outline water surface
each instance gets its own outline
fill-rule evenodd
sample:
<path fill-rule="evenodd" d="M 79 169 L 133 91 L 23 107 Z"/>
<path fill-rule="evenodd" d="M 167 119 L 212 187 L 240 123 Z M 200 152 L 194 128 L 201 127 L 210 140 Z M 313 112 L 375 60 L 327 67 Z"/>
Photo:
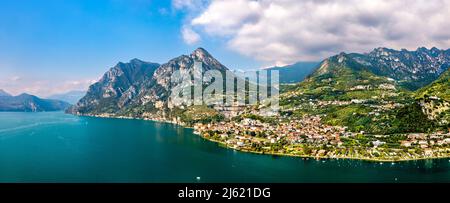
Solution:
<path fill-rule="evenodd" d="M 58 112 L 51 113 L 0 113 L 0 182 L 77 182 L 100 183 L 144 182 L 148 183 L 163 182 L 310 182 L 450 182 L 450 163 L 449 159 L 404 162 L 392 164 L 350 160 L 304 160 L 300 158 L 282 157 L 244 153 L 219 147 L 216 143 L 209 142 L 192 133 L 192 130 L 169 124 L 148 121 L 79 117 Z"/>

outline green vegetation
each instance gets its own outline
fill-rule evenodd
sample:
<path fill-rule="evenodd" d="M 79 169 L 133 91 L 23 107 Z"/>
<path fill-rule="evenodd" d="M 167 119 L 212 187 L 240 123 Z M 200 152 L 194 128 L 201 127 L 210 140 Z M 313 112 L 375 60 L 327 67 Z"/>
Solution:
<path fill-rule="evenodd" d="M 327 124 L 335 126 L 348 126 L 350 131 L 357 132 L 362 131 L 367 129 L 371 123 L 372 119 L 368 115 L 369 111 L 370 113 L 370 108 L 366 107 L 362 105 L 350 105 L 340 108 L 336 106 L 332 106 L 323 110 L 325 111 L 324 122 Z"/>
<path fill-rule="evenodd" d="M 441 77 L 429 85 L 419 90 L 416 94 L 416 99 L 420 102 L 424 109 L 427 113 L 428 118 L 433 120 L 437 122 L 441 127 L 445 129 L 450 127 L 450 70 L 448 70 L 440 76 Z"/>
<path fill-rule="evenodd" d="M 399 109 L 395 111 L 395 118 L 392 122 L 391 133 L 406 133 L 427 132 L 431 132 L 435 129 L 436 125 L 433 121 L 429 120 L 422 110 L 421 106 L 416 102 Z"/>
<path fill-rule="evenodd" d="M 221 114 L 216 110 L 204 105 L 200 105 L 202 106 L 194 106 L 188 107 L 188 109 L 179 113 L 174 112 L 175 115 L 179 115 L 182 122 L 186 123 L 187 125 L 191 126 L 195 123 L 203 123 L 218 122 L 224 120 L 224 116 Z"/>
<path fill-rule="evenodd" d="M 435 96 L 440 98 L 446 101 L 450 101 L 450 70 L 448 70 L 440 76 L 441 77 L 429 85 L 417 91 L 416 98 L 420 99 L 426 97 Z"/>
<path fill-rule="evenodd" d="M 331 58 L 323 62 L 318 70 L 303 82 L 296 85 L 286 85 L 281 87 L 281 99 L 280 104 L 283 110 L 282 115 L 300 118 L 306 115 L 321 115 L 325 124 L 336 126 L 346 126 L 350 132 L 362 132 L 373 134 L 388 134 L 422 132 L 430 132 L 438 130 L 445 130 L 449 123 L 440 124 L 436 121 L 445 121 L 450 118 L 448 101 L 450 101 L 450 71 L 446 72 L 436 81 L 416 93 L 403 89 L 401 85 L 385 77 L 377 76 L 360 64 L 356 62 L 351 58 L 339 55 Z M 438 109 L 434 120 L 430 119 L 430 115 L 426 114 L 424 107 L 420 104 L 419 98 L 423 102 L 431 104 L 429 108 Z M 427 101 L 431 96 L 439 97 L 439 101 Z"/>

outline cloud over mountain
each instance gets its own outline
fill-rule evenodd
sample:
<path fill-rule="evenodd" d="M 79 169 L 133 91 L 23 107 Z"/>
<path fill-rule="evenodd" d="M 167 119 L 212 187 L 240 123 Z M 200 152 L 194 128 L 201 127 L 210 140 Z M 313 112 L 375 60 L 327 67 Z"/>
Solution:
<path fill-rule="evenodd" d="M 300 0 L 211 0 L 201 11 L 190 14 L 185 26 L 191 27 L 202 35 L 207 35 L 226 39 L 229 47 L 234 50 L 262 61 L 286 63 L 290 63 L 299 60 L 318 60 L 342 51 L 355 52 L 368 52 L 374 47 L 386 46 L 399 49 L 403 48 L 414 49 L 421 46 L 446 48 L 450 47 L 450 33 L 447 29 L 450 25 L 450 2 L 443 0 L 376 0 Z M 179 9 L 188 9 L 194 5 L 193 1 L 187 1 L 186 5 L 177 5 Z"/>
<path fill-rule="evenodd" d="M 194 31 L 190 28 L 188 27 L 184 27 L 182 30 L 182 36 L 184 41 L 188 44 L 194 44 L 200 41 L 200 35 Z"/>

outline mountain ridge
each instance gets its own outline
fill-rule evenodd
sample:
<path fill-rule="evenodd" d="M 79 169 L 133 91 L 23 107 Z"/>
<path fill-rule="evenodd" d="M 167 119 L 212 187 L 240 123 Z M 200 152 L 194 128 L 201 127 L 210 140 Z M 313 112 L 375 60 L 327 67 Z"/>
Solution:
<path fill-rule="evenodd" d="M 70 105 L 69 103 L 57 100 L 43 99 L 36 96 L 25 93 L 23 93 L 17 96 L 0 96 L 0 111 L 24 112 L 32 112 L 55 111 L 59 111 L 66 110 Z"/>
<path fill-rule="evenodd" d="M 171 77 L 174 72 L 178 70 L 193 70 L 194 65 L 194 61 L 202 62 L 203 70 L 214 70 L 225 71 L 229 70 L 203 48 L 198 48 L 188 55 L 182 55 L 174 58 L 163 64 L 158 64 L 152 67 L 152 71 L 143 73 L 144 77 L 138 80 L 133 85 L 129 85 L 131 82 L 126 83 L 125 86 L 118 86 L 118 88 L 112 88 L 119 80 L 117 77 L 121 75 L 114 72 L 108 71 L 102 79 L 90 87 L 88 93 L 72 108 L 68 112 L 75 114 L 99 114 L 132 115 L 142 117 L 156 116 L 164 118 L 168 108 L 175 108 L 168 101 L 171 92 L 170 88 L 171 84 Z M 110 88 L 101 89 L 97 87 L 106 86 Z M 115 94 L 109 95 L 108 91 Z M 135 69 L 140 67 L 133 66 Z M 95 108 L 96 105 L 101 108 Z M 100 94 L 104 96 L 99 97 Z"/>
<path fill-rule="evenodd" d="M 419 48 L 415 51 L 403 50 L 399 51 L 385 48 L 376 48 L 372 52 L 364 54 L 352 53 L 341 53 L 323 60 L 301 83 L 281 88 L 281 104 L 283 115 L 322 115 L 324 122 L 331 125 L 348 126 L 352 132 L 364 131 L 374 133 L 424 132 L 436 126 L 427 116 L 425 109 L 421 107 L 415 97 L 415 91 L 410 89 L 423 87 L 430 84 L 448 70 L 447 56 L 450 52 L 446 50 Z M 177 70 L 192 71 L 195 61 L 202 62 L 204 70 L 214 70 L 225 71 L 229 70 L 203 48 L 198 48 L 190 54 L 176 57 L 163 64 L 152 64 L 150 72 L 148 67 L 141 67 L 150 64 L 139 60 L 132 60 L 128 63 L 120 63 L 108 71 L 101 80 L 90 87 L 87 95 L 68 111 L 73 114 L 115 117 L 121 116 L 148 119 L 177 119 L 186 116 L 206 118 L 195 114 L 199 112 L 207 112 L 209 116 L 218 116 L 217 111 L 208 107 L 193 107 L 174 105 L 169 100 L 173 83 L 171 76 Z M 421 126 L 412 122 L 415 117 L 428 125 Z M 416 77 L 416 75 L 425 72 L 430 73 L 422 77 Z"/>
<path fill-rule="evenodd" d="M 413 52 L 402 50 L 405 55 L 420 52 L 416 58 L 423 57 L 420 66 L 413 56 L 404 61 L 396 57 L 390 57 L 390 53 L 398 51 L 385 48 L 378 48 L 368 54 L 342 53 L 328 58 L 321 62 L 317 69 L 302 82 L 294 86 L 284 87 L 280 103 L 285 114 L 301 116 L 306 115 L 322 115 L 325 123 L 332 125 L 347 126 L 350 131 L 357 132 L 361 131 L 378 134 L 385 134 L 411 132 L 425 132 L 438 129 L 445 129 L 446 121 L 439 118 L 434 114 L 449 113 L 444 109 L 436 110 L 434 103 L 420 101 L 416 99 L 417 91 L 411 89 L 411 85 L 405 85 L 405 81 L 415 85 L 415 88 L 422 88 L 435 83 L 448 85 L 448 81 L 440 83 L 434 77 L 441 78 L 448 74 L 447 60 L 443 54 L 445 50 L 419 48 Z M 415 72 L 408 76 L 402 75 L 412 69 L 397 64 L 416 64 L 411 67 L 421 67 L 430 72 L 431 76 L 407 80 L 401 77 L 413 78 Z M 393 64 L 379 62 L 374 56 L 388 57 Z M 395 75 L 388 74 L 390 69 L 402 69 L 401 74 Z M 424 58 L 425 55 L 439 56 L 438 59 Z M 440 66 L 427 64 L 423 61 L 432 62 Z M 427 81 L 420 84 L 415 82 L 422 80 Z M 449 92 L 443 92 L 444 97 Z M 440 63 L 435 63 L 437 59 Z"/>
<path fill-rule="evenodd" d="M 5 91 L 6 90 L 0 89 L 0 96 L 12 96 L 12 95 Z"/>
<path fill-rule="evenodd" d="M 95 110 L 97 112 L 113 112 L 118 110 L 133 98 L 138 90 L 137 88 L 147 78 L 151 77 L 156 69 L 160 65 L 156 63 L 146 62 L 137 59 L 133 59 L 126 63 L 120 62 L 106 72 L 99 81 L 90 86 L 85 96 L 78 101 L 69 111 L 76 113 L 82 113 Z"/>
<path fill-rule="evenodd" d="M 304 80 L 307 76 L 311 74 L 314 70 L 320 63 L 321 62 L 296 62 L 296 63 L 284 66 L 277 66 L 265 68 L 262 70 L 271 71 L 275 70 L 279 71 L 280 79 L 279 78 L 280 83 L 285 84 L 291 84 L 300 82 Z"/>
<path fill-rule="evenodd" d="M 50 99 L 64 101 L 73 105 L 74 104 L 76 104 L 86 93 L 86 91 L 78 90 L 72 90 L 74 91 L 64 92 L 66 93 L 55 94 L 47 97 L 47 99 Z"/>
<path fill-rule="evenodd" d="M 400 51 L 383 47 L 379 47 L 368 53 L 364 54 L 352 53 L 347 55 L 353 58 L 362 65 L 367 67 L 375 74 L 392 78 L 398 81 L 404 87 L 413 91 L 417 90 L 429 84 L 435 80 L 450 67 L 450 49 L 445 50 L 434 47 L 430 49 L 424 47 L 420 47 L 413 51 L 409 51 L 405 49 L 400 50 Z"/>

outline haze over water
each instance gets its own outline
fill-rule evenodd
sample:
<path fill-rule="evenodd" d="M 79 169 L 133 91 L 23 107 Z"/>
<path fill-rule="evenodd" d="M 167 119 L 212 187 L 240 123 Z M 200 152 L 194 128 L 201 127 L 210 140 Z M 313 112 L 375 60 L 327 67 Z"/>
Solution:
<path fill-rule="evenodd" d="M 192 130 L 168 124 L 147 121 L 78 117 L 60 112 L 51 113 L 0 113 L 0 182 L 126 182 L 272 182 L 450 182 L 450 163 L 449 159 L 402 162 L 396 164 L 348 160 L 318 160 L 250 154 L 223 148 L 192 133 Z"/>

